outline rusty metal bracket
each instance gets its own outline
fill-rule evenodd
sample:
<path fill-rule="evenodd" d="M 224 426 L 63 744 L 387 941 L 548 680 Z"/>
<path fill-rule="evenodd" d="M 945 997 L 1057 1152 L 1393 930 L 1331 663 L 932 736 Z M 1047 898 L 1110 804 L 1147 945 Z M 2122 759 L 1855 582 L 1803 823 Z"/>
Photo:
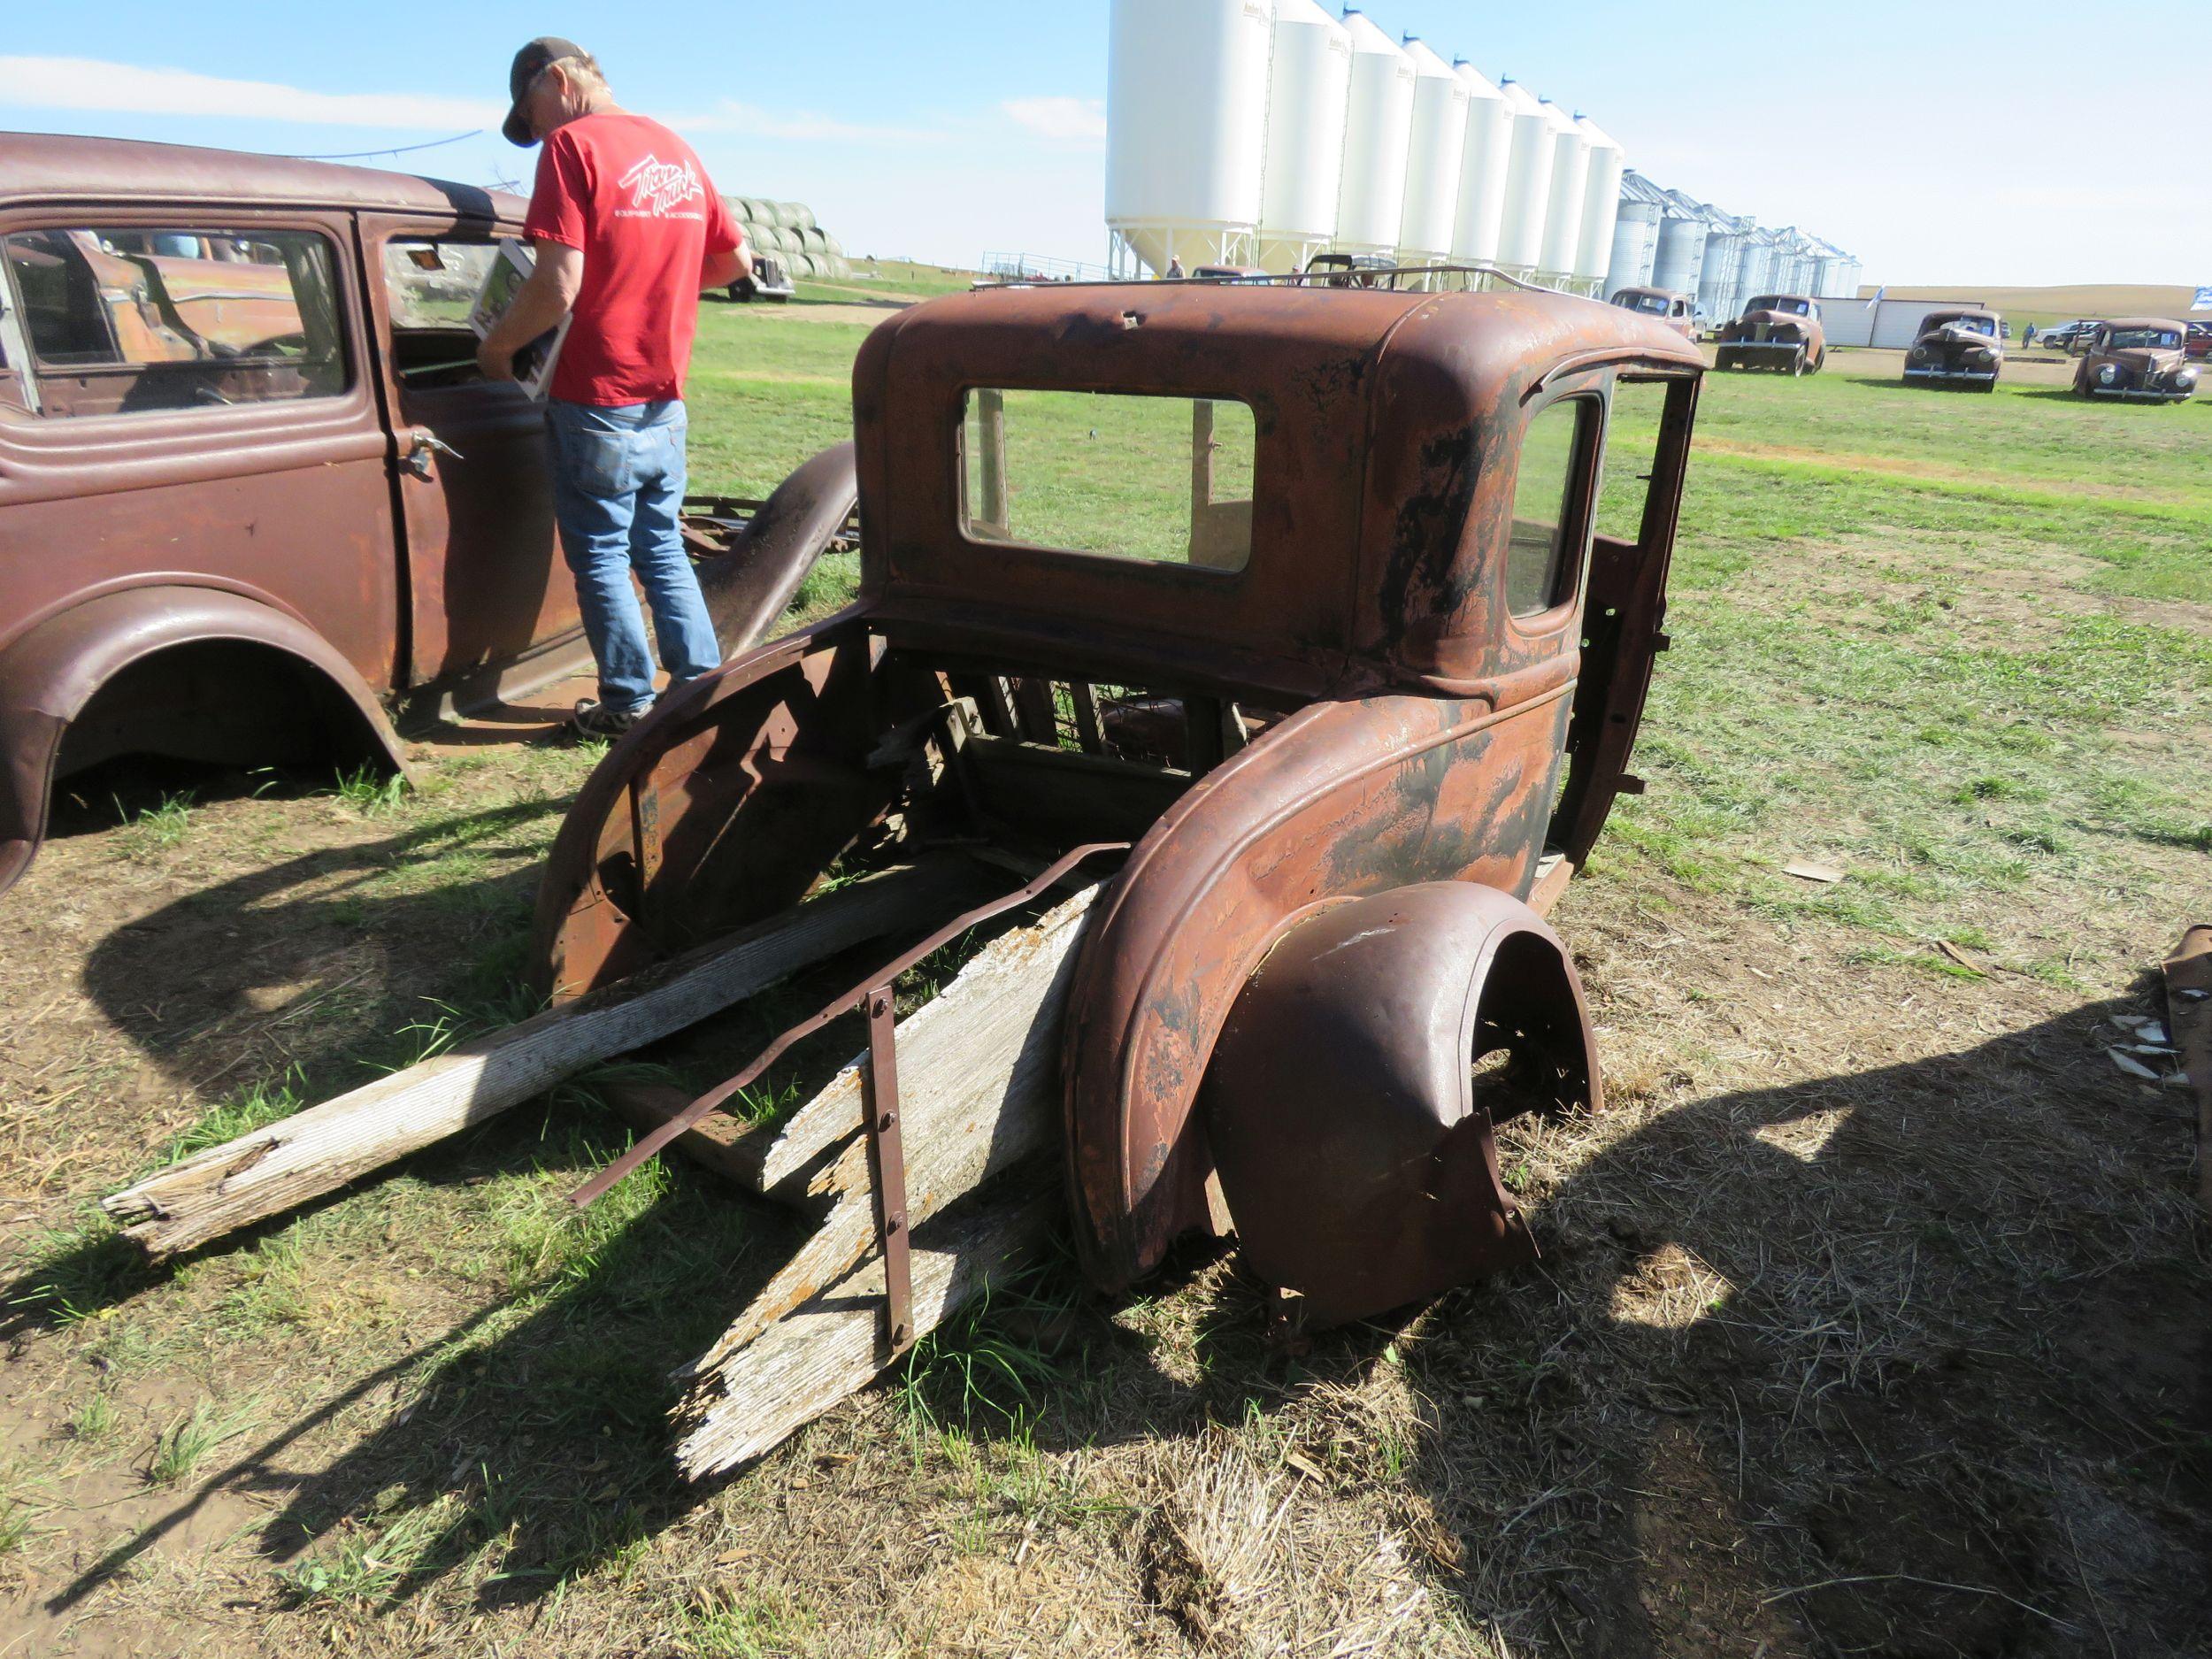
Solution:
<path fill-rule="evenodd" d="M 1075 867 L 1101 854 L 1127 852 L 1131 842 L 1091 842 L 1079 846 L 1017 890 L 960 915 L 777 1037 L 741 1071 L 660 1125 L 571 1194 L 569 1202 L 578 1210 L 588 1206 L 644 1162 L 756 1080 L 795 1043 L 860 1006 L 872 991 L 888 986 L 901 974 L 975 925 L 1037 897 Z"/>
<path fill-rule="evenodd" d="M 915 1339 L 905 1177 L 895 1054 L 895 998 L 888 982 L 871 990 L 863 1000 L 869 1043 L 862 1081 L 877 1232 L 886 1273 L 888 1356 L 895 1358 L 911 1346 Z"/>

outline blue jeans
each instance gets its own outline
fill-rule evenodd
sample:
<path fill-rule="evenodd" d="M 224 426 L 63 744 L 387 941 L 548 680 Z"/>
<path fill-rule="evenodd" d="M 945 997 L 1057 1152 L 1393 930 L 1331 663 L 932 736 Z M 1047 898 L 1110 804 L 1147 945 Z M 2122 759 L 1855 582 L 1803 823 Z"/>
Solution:
<path fill-rule="evenodd" d="M 550 399 L 546 412 L 551 446 L 554 514 L 577 588 L 581 618 L 598 669 L 600 701 L 609 712 L 640 711 L 654 700 L 655 661 L 630 576 L 634 569 L 652 611 L 656 636 L 673 685 L 698 678 L 719 664 L 719 643 L 680 532 L 679 515 L 686 485 L 687 411 L 680 400 L 603 408 Z"/>

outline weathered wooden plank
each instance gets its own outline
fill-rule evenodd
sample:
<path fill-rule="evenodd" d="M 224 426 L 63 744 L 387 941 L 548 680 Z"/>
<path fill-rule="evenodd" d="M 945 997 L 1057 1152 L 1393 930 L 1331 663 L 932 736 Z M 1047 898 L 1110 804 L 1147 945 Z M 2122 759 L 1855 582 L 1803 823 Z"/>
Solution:
<path fill-rule="evenodd" d="M 1011 930 L 979 954 L 936 998 L 895 1027 L 909 1225 L 918 1225 L 1014 1163 L 1056 1148 L 1059 1142 L 1061 1021 L 1080 939 L 1097 886 L 1071 895 L 1032 926 Z M 751 1341 L 852 1269 L 876 1243 L 857 1063 L 795 1114 L 764 1160 L 763 1183 L 775 1189 L 843 1141 L 843 1148 L 806 1183 L 807 1196 L 832 1202 L 824 1224 L 699 1363 L 712 1365 Z"/>
<path fill-rule="evenodd" d="M 495 1034 L 468 1043 L 178 1164 L 101 1201 L 127 1237 L 156 1258 L 171 1256 L 338 1188 L 373 1170 L 527 1100 L 592 1064 L 672 1033 L 856 944 L 933 921 L 971 891 L 974 868 L 965 860 L 949 859 L 885 872 Z"/>
<path fill-rule="evenodd" d="M 767 1129 L 717 1111 L 687 1130 L 670 1148 L 714 1174 L 748 1191 L 761 1192 L 761 1166 L 773 1133 Z M 608 1105 L 639 1131 L 656 1129 L 690 1105 L 694 1096 L 686 1089 L 664 1082 L 602 1084 L 596 1091 Z"/>
<path fill-rule="evenodd" d="M 879 1257 L 772 1325 L 757 1340 L 711 1361 L 703 1359 L 685 1371 L 689 1386 L 672 1417 L 680 1435 L 677 1463 L 687 1479 L 701 1479 L 759 1456 L 872 1381 L 889 1363 L 883 1267 Z M 1043 1187 L 916 1233 L 911 1259 L 913 1317 L 918 1335 L 935 1329 L 968 1301 L 1015 1270 L 1047 1238 L 1062 1206 L 1057 1188 L 1047 1176 Z"/>
<path fill-rule="evenodd" d="M 1057 1073 L 1057 1006 L 1047 1029 L 1037 1018 L 1048 997 L 1062 997 L 1086 917 L 1101 885 L 1084 886 L 1031 926 L 1012 930 L 972 959 L 939 995 L 897 1026 L 901 1093 L 905 1103 L 910 1168 L 914 1141 L 925 1134 L 915 1112 L 935 1113 L 952 1133 L 971 1142 L 995 1123 L 1016 1066 L 1028 1082 L 1040 1066 Z M 862 1124 L 861 1065 L 857 1057 L 845 1065 L 824 1090 L 787 1120 L 763 1157 L 762 1182 L 772 1188 L 798 1176 L 833 1148 L 857 1136 Z"/>

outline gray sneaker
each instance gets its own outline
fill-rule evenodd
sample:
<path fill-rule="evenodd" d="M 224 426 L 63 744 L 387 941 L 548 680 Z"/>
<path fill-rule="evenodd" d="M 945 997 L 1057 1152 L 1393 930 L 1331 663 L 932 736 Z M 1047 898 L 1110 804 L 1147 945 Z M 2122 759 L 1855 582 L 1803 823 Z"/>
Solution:
<path fill-rule="evenodd" d="M 601 702 L 587 700 L 578 702 L 570 726 L 579 737 L 592 739 L 616 739 L 626 733 L 651 710 L 650 703 L 626 710 L 611 710 Z"/>

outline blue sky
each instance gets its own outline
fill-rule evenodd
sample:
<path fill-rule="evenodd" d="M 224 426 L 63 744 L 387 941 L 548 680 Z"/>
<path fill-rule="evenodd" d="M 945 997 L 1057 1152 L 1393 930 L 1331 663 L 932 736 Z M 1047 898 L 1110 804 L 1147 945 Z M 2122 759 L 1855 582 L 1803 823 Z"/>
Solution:
<path fill-rule="evenodd" d="M 533 157 L 496 137 L 508 58 L 530 35 L 569 35 L 600 55 L 623 102 L 684 130 L 725 192 L 806 200 L 855 250 L 971 264 L 987 248 L 1102 261 L 1106 0 L 964 0 L 933 6 L 864 0 L 543 7 L 480 3 L 450 10 L 231 0 L 180 27 L 174 6 L 113 0 L 89 10 L 14 4 L 0 42 L 0 127 L 79 132 L 315 155 L 419 143 L 482 126 L 480 137 L 378 163 L 477 182 L 528 178 Z M 1631 164 L 1658 180 L 1772 225 L 1792 224 L 1862 255 L 1870 280 L 1955 285 L 2093 281 L 2212 282 L 2212 83 L 2181 66 L 2202 57 L 2206 0 L 2135 0 L 2098 8 L 2088 45 L 2081 6 L 2039 0 L 1993 6 L 1888 0 L 1786 7 L 1743 0 L 1505 7 L 1453 0 L 1369 0 L 1373 20 L 1591 114 L 1626 146 Z"/>

